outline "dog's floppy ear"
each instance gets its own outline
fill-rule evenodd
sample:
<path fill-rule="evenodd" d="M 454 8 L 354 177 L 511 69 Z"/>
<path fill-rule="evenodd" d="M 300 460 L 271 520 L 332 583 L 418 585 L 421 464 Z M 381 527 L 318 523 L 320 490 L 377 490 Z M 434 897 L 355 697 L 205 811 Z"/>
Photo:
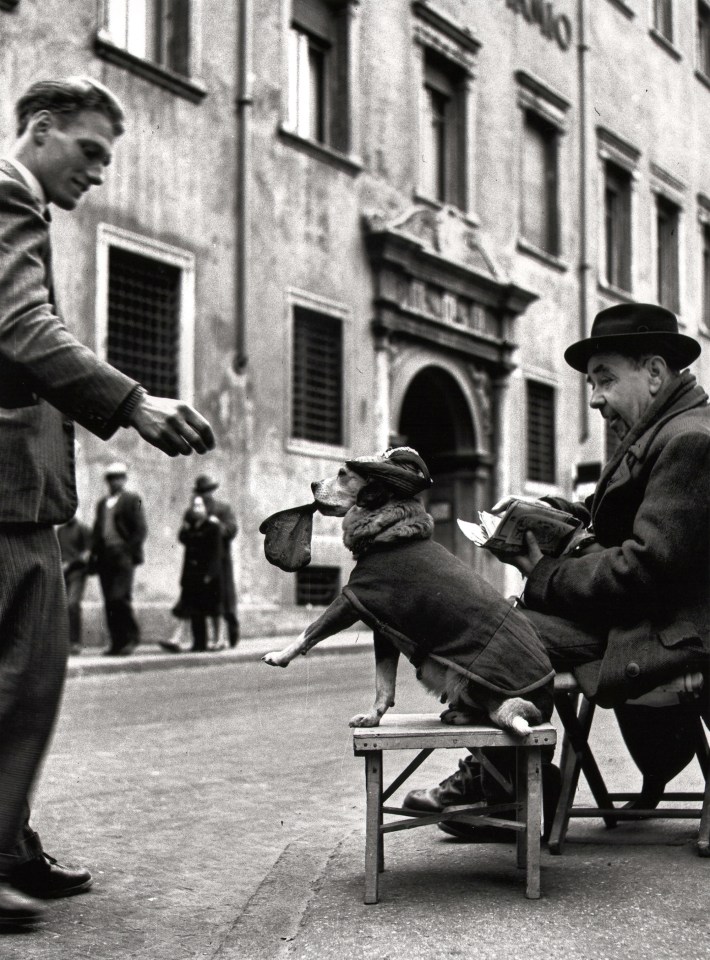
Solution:
<path fill-rule="evenodd" d="M 381 507 L 391 499 L 392 493 L 385 484 L 378 480 L 373 480 L 366 483 L 359 491 L 356 498 L 356 502 L 357 506 L 367 509 L 373 510 Z"/>

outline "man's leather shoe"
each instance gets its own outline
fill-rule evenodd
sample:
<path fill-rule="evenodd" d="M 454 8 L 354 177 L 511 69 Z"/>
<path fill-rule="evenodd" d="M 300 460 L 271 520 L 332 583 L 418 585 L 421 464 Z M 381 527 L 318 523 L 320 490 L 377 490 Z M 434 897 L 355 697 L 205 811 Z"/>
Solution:
<path fill-rule="evenodd" d="M 10 928 L 27 926 L 35 923 L 42 919 L 44 914 L 44 907 L 38 900 L 26 895 L 6 882 L 0 882 L 0 926 Z"/>
<path fill-rule="evenodd" d="M 52 899 L 70 896 L 87 891 L 94 882 L 90 873 L 86 868 L 66 866 L 44 852 L 41 856 L 25 861 L 13 870 L 11 877 L 12 885 L 29 896 L 41 899 Z"/>
<path fill-rule="evenodd" d="M 484 799 L 479 766 L 472 758 L 467 757 L 459 761 L 459 769 L 453 774 L 446 778 L 437 786 L 413 790 L 407 793 L 404 799 L 403 807 L 423 812 L 439 812 L 448 806 L 479 802 Z"/>

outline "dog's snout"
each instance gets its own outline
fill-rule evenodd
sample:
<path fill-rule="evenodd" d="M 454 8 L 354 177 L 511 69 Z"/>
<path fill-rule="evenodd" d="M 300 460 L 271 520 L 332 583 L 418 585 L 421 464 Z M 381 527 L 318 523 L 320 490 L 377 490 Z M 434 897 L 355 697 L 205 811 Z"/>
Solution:
<path fill-rule="evenodd" d="M 313 481 L 311 484 L 311 490 L 314 495 L 317 491 L 320 481 Z"/>

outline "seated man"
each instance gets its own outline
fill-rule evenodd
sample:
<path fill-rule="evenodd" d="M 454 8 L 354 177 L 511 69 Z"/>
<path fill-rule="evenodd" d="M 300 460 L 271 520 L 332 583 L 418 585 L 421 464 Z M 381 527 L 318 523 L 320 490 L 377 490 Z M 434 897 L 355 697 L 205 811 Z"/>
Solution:
<path fill-rule="evenodd" d="M 708 396 L 685 367 L 699 356 L 700 344 L 679 332 L 675 315 L 655 305 L 625 304 L 602 310 L 594 320 L 591 336 L 570 346 L 564 354 L 568 364 L 588 377 L 591 407 L 598 410 L 622 442 L 602 472 L 595 494 L 582 504 L 550 497 L 552 505 L 568 510 L 584 521 L 590 536 L 561 558 L 544 557 L 531 533 L 527 533 L 528 553 L 510 560 L 527 579 L 520 606 L 547 646 L 554 667 L 574 672 L 584 693 L 604 707 L 615 707 L 623 737 L 644 778 L 639 808 L 656 807 L 666 785 L 695 755 L 688 731 L 692 716 L 687 706 L 645 707 L 625 703 L 689 669 L 701 669 L 707 674 L 710 633 L 710 416 Z M 437 787 L 409 792 L 404 804 L 415 809 L 440 810 L 448 805 L 497 797 L 485 773 L 468 757 L 458 771 Z M 476 839 L 476 828 L 454 823 L 445 830 Z M 548 766 L 543 783 L 555 781 Z"/>

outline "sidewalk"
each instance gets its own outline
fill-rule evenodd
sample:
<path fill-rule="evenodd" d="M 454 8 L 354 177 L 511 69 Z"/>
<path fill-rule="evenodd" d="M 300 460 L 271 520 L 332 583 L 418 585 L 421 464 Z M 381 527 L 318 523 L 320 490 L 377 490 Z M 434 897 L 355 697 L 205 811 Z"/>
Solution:
<path fill-rule="evenodd" d="M 196 653 L 185 652 L 176 654 L 165 651 L 158 644 L 142 643 L 132 655 L 125 657 L 106 657 L 101 650 L 90 648 L 78 655 L 70 656 L 67 676 L 74 677 L 91 675 L 216 666 L 260 660 L 265 653 L 283 648 L 294 639 L 296 635 L 281 635 L 242 639 L 236 648 L 212 652 Z M 370 648 L 372 644 L 372 632 L 364 627 L 359 630 L 343 632 L 326 640 L 309 652 L 309 657 L 327 653 L 357 653 Z"/>

